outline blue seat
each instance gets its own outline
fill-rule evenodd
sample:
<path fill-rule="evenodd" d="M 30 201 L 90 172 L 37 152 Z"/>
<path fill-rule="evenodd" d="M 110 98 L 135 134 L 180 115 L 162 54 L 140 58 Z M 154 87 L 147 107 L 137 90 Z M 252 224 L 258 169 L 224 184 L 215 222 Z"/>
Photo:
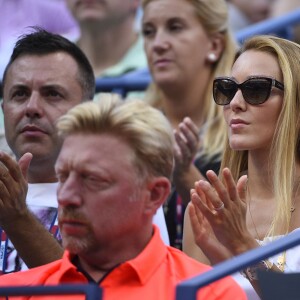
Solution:
<path fill-rule="evenodd" d="M 23 296 L 46 295 L 75 295 L 82 294 L 86 296 L 86 300 L 102 300 L 102 289 L 94 284 L 65 284 L 63 285 L 41 286 L 20 286 L 0 287 L 0 296 Z"/>

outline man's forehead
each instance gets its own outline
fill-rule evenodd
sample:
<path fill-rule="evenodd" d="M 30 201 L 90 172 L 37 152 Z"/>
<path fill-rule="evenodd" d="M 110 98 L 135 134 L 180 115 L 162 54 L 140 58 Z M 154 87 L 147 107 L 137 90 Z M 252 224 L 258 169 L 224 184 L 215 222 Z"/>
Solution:
<path fill-rule="evenodd" d="M 44 72 L 46 74 L 54 70 L 54 71 L 59 70 L 67 72 L 73 71 L 67 68 L 74 68 L 77 72 L 78 66 L 76 60 L 69 54 L 65 52 L 60 51 L 46 54 L 25 54 L 18 57 L 11 64 L 7 71 L 13 72 L 15 71 L 26 70 L 30 71 L 31 70 L 38 70 L 42 69 Z"/>
<path fill-rule="evenodd" d="M 78 69 L 77 65 L 75 61 L 72 57 L 66 57 L 65 55 L 65 60 L 57 59 L 57 57 L 49 60 L 44 56 L 22 56 L 12 63 L 12 64 L 7 71 L 6 75 L 4 88 L 9 85 L 26 85 L 30 86 L 33 82 L 39 85 L 56 86 L 62 86 L 68 82 L 77 82 L 79 85 L 78 74 Z"/>
<path fill-rule="evenodd" d="M 81 132 L 79 133 L 73 133 L 68 135 L 64 138 L 61 150 L 59 156 L 58 160 L 60 159 L 62 161 L 67 160 L 71 157 L 82 161 L 100 161 L 104 157 L 116 160 L 125 160 L 127 156 L 132 162 L 133 151 L 129 145 L 120 137 L 116 137 L 115 135 L 106 133 L 93 133 Z"/>

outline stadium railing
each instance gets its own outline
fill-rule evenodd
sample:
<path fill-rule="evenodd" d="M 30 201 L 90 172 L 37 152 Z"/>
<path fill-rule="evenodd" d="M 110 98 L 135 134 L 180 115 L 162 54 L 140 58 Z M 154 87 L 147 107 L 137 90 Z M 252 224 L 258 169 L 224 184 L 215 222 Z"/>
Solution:
<path fill-rule="evenodd" d="M 300 23 L 300 8 L 292 12 L 282 15 L 278 17 L 265 20 L 266 21 L 259 22 L 237 32 L 236 37 L 237 41 L 242 44 L 244 40 L 252 36 L 260 34 L 272 34 L 288 39 L 293 39 L 293 26 Z"/>
<path fill-rule="evenodd" d="M 213 269 L 190 279 L 184 281 L 177 286 L 176 291 L 176 300 L 195 300 L 196 298 L 197 291 L 203 287 L 211 283 L 228 275 L 230 275 L 241 270 L 262 260 L 284 251 L 300 244 L 300 229 L 286 236 L 274 241 L 267 245 L 256 248 L 233 258 L 224 262 L 215 265 Z"/>
<path fill-rule="evenodd" d="M 0 287 L 0 296 L 31 296 L 42 295 L 46 296 L 53 295 L 85 295 L 86 300 L 102 300 L 102 289 L 97 286 L 98 285 L 92 284 L 64 284 L 62 285 L 40 286 L 18 286 Z"/>

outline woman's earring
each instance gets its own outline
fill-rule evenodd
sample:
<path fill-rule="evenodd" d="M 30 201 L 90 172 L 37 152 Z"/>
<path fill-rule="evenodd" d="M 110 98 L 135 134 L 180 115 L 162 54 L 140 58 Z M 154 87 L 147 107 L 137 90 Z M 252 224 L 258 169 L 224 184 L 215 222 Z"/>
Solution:
<path fill-rule="evenodd" d="M 215 54 L 213 53 L 209 53 L 208 56 L 209 61 L 212 62 L 216 62 L 217 58 Z"/>

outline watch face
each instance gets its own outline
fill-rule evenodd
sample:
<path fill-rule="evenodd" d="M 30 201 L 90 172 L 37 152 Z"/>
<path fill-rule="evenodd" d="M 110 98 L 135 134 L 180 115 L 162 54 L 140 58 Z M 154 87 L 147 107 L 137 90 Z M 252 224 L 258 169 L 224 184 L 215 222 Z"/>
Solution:
<path fill-rule="evenodd" d="M 274 264 L 267 260 L 262 260 L 256 264 L 249 267 L 242 271 L 241 272 L 242 275 L 250 280 L 257 280 L 257 272 L 258 270 L 263 271 L 269 271 L 272 267 L 273 265 Z"/>

